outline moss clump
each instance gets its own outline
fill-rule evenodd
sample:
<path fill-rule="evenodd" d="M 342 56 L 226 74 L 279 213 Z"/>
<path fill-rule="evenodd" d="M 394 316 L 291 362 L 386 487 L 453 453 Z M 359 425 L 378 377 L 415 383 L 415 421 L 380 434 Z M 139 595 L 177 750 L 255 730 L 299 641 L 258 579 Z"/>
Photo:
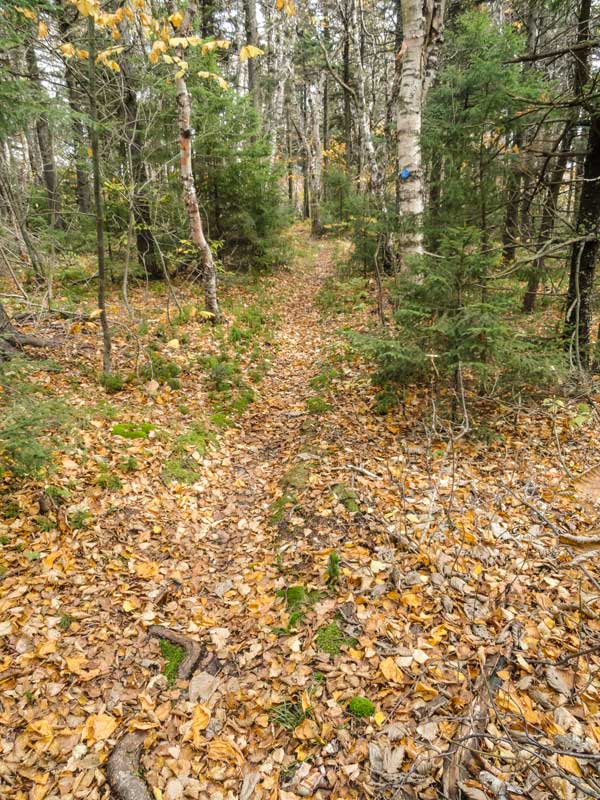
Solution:
<path fill-rule="evenodd" d="M 114 435 L 129 439 L 136 439 L 147 438 L 149 434 L 155 427 L 149 423 L 119 423 L 114 425 L 111 431 L 112 435 Z"/>
<path fill-rule="evenodd" d="M 343 484 L 335 484 L 333 488 L 333 492 L 335 495 L 350 513 L 356 513 L 360 510 L 355 493 Z"/>
<path fill-rule="evenodd" d="M 310 470 L 308 464 L 305 462 L 300 462 L 287 471 L 283 477 L 281 482 L 284 488 L 291 488 L 299 491 L 305 489 L 308 485 L 310 474 Z"/>
<path fill-rule="evenodd" d="M 364 718 L 372 716 L 375 711 L 375 706 L 369 699 L 362 696 L 357 696 L 352 699 L 348 705 L 348 709 L 350 713 L 359 718 Z"/>
<path fill-rule="evenodd" d="M 333 656 L 339 654 L 343 646 L 355 644 L 355 640 L 350 637 L 345 636 L 339 626 L 335 622 L 331 624 L 321 627 L 317 632 L 315 641 L 319 649 Z"/>
<path fill-rule="evenodd" d="M 331 406 L 324 400 L 320 396 L 315 396 L 307 399 L 306 404 L 307 410 L 310 414 L 314 415 L 318 415 L 326 413 L 331 410 Z"/>
<path fill-rule="evenodd" d="M 171 686 L 175 683 L 179 667 L 184 657 L 185 653 L 184 648 L 172 643 L 165 639 L 161 639 L 159 644 L 162 655 L 165 661 L 162 672 L 166 676 L 168 685 Z"/>

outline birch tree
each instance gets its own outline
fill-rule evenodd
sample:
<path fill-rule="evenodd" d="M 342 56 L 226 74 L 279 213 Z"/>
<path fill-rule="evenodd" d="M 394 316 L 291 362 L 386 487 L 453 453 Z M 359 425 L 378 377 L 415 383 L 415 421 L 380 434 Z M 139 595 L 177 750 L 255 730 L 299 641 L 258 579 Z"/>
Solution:
<path fill-rule="evenodd" d="M 421 144 L 422 113 L 427 92 L 435 73 L 435 51 L 440 39 L 443 27 L 446 0 L 402 0 L 403 43 L 397 57 L 403 61 L 399 82 L 396 121 L 397 143 L 397 207 L 400 230 L 398 240 L 398 264 L 401 270 L 406 267 L 407 259 L 423 252 L 422 218 L 425 206 L 425 189 L 422 165 Z"/>
<path fill-rule="evenodd" d="M 192 162 L 192 141 L 193 133 L 191 125 L 191 98 L 187 88 L 184 68 L 182 66 L 176 73 L 175 83 L 179 130 L 180 166 L 184 197 L 190 225 L 191 239 L 199 254 L 206 309 L 211 315 L 213 323 L 219 322 L 221 316 L 218 301 L 216 271 L 212 252 L 205 236 L 197 195 Z M 177 31 L 182 38 L 190 34 L 197 6 L 194 1 L 188 3 L 183 19 Z M 184 50 L 180 45 L 175 51 L 180 63 L 184 61 Z"/>

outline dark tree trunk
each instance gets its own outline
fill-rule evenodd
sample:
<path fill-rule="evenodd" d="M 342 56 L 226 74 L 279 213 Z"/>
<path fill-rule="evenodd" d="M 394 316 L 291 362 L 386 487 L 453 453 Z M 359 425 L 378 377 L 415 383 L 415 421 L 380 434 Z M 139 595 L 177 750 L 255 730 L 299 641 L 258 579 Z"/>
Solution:
<path fill-rule="evenodd" d="M 569 115 L 558 146 L 556 162 L 551 172 L 542 211 L 538 241 L 538 247 L 547 243 L 553 233 L 560 189 L 569 159 L 569 154 L 575 134 L 580 109 L 574 108 Z M 573 89 L 575 96 L 580 97 L 589 78 L 591 46 L 587 46 L 574 51 Z M 532 312 L 535 306 L 540 281 L 544 271 L 544 260 L 543 256 L 535 260 L 529 276 L 528 284 L 523 303 L 524 312 Z M 591 0 L 582 0 L 579 9 L 576 44 L 580 45 L 590 40 L 590 22 Z"/>
<path fill-rule="evenodd" d="M 256 12 L 256 0 L 244 0 L 245 22 L 245 27 L 247 42 L 250 46 L 258 47 L 258 38 Z M 248 92 L 252 95 L 254 104 L 258 106 L 259 99 L 257 91 L 258 85 L 257 79 L 258 75 L 258 63 L 256 58 L 249 58 L 247 62 L 248 74 Z"/>
<path fill-rule="evenodd" d="M 200 5 L 200 28 L 202 37 L 205 38 L 215 35 L 215 5 L 213 0 L 201 0 Z"/>
<path fill-rule="evenodd" d="M 576 225 L 577 235 L 589 237 L 573 245 L 571 254 L 570 273 L 564 332 L 565 341 L 577 366 L 583 369 L 588 369 L 590 360 L 590 338 L 593 291 L 596 258 L 598 249 L 598 234 L 600 223 L 600 114 L 596 113 L 591 119 L 587 153 L 584 165 L 583 181 Z"/>
<path fill-rule="evenodd" d="M 502 243 L 503 243 L 503 257 L 505 262 L 510 262 L 514 260 L 515 256 L 519 231 L 519 210 L 521 191 L 523 176 L 520 163 L 521 155 L 515 155 L 515 163 L 509 175 L 507 183 L 508 202 L 506 208 L 505 219 Z M 514 137 L 514 145 L 520 149 L 522 144 L 522 138 L 521 133 L 519 130 Z"/>
<path fill-rule="evenodd" d="M 98 276 L 98 305 L 103 338 L 103 374 L 108 375 L 111 371 L 111 353 L 112 345 L 106 310 L 105 296 L 106 292 L 106 279 L 104 237 L 104 224 L 101 188 L 98 122 L 96 91 L 95 44 L 95 25 L 93 17 L 88 16 L 88 35 L 89 49 L 88 68 L 91 128 L 90 133 L 92 155 L 93 177 L 94 207 L 96 222 Z"/>
<path fill-rule="evenodd" d="M 64 229 L 64 222 L 61 215 L 59 190 L 53 148 L 52 134 L 46 113 L 42 112 L 38 115 L 35 123 L 37 138 L 42 164 L 42 173 L 47 195 L 49 214 L 51 223 L 54 228 Z M 26 57 L 30 77 L 34 85 L 43 93 L 35 51 L 33 45 L 29 45 L 26 49 Z"/>
<path fill-rule="evenodd" d="M 563 134 L 554 167 L 550 172 L 548 185 L 543 205 L 538 240 L 538 248 L 546 245 L 551 238 L 553 233 L 558 203 L 559 194 L 568 160 L 568 154 L 571 146 L 573 135 L 573 125 L 568 122 Z M 540 283 L 545 269 L 545 260 L 543 255 L 535 259 L 529 276 L 527 288 L 523 301 L 523 308 L 525 312 L 530 313 L 534 310 Z"/>
<path fill-rule="evenodd" d="M 146 185 L 148 181 L 148 174 L 143 152 L 143 134 L 139 119 L 139 111 L 137 97 L 131 73 L 126 62 L 123 62 L 122 70 L 124 81 L 124 93 L 123 104 L 127 136 L 125 145 L 131 170 L 132 192 L 132 209 L 135 223 L 137 252 L 139 262 L 149 277 L 155 279 L 163 277 L 162 265 L 159 258 L 157 245 L 152 228 L 152 218 L 150 204 L 147 196 Z"/>
<path fill-rule="evenodd" d="M 82 93 L 78 84 L 78 79 L 71 59 L 65 59 L 65 83 L 67 91 L 67 98 L 71 112 L 71 123 L 73 138 L 74 157 L 76 180 L 76 198 L 79 211 L 83 214 L 87 214 L 91 211 L 90 179 L 86 156 L 86 133 L 82 118 L 84 107 Z M 59 19 L 59 26 L 61 37 L 64 43 L 70 43 L 70 33 L 71 23 L 64 12 Z"/>
<path fill-rule="evenodd" d="M 343 99 L 344 115 L 344 132 L 346 148 L 346 168 L 349 175 L 351 173 L 353 157 L 352 122 L 352 97 L 349 89 L 344 89 Z M 350 85 L 350 35 L 348 30 L 349 14 L 345 15 L 345 27 L 343 37 L 343 81 L 346 87 Z"/>

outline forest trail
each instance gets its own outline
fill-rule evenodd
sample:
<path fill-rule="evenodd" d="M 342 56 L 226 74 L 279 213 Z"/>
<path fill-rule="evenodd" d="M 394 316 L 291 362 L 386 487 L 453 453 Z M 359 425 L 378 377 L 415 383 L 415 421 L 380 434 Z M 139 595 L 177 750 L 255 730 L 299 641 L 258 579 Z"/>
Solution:
<path fill-rule="evenodd" d="M 374 414 L 375 394 L 368 369 L 348 347 L 342 328 L 366 329 L 374 319 L 369 285 L 355 276 L 340 277 L 348 243 L 331 239 L 314 240 L 298 225 L 289 238 L 290 265 L 253 285 L 226 288 L 227 325 L 212 328 L 189 314 L 176 325 L 152 295 L 133 298 L 137 309 L 147 304 L 146 345 L 155 355 L 154 367 L 178 363 L 181 385 L 139 380 L 99 404 L 97 377 L 87 363 L 97 363 L 97 329 L 92 322 L 55 353 L 61 369 L 37 374 L 37 381 L 90 411 L 58 452 L 52 487 L 30 480 L 13 492 L 14 508 L 0 525 L 6 571 L 0 586 L 0 634 L 6 649 L 0 655 L 2 750 L 0 778 L 14 800 L 107 800 L 106 763 L 117 742 L 130 730 L 146 732 L 140 772 L 157 800 L 289 800 L 310 795 L 323 800 L 400 797 L 435 800 L 443 784 L 478 771 L 468 755 L 459 767 L 453 740 L 471 735 L 471 709 L 492 680 L 497 696 L 487 730 L 493 739 L 505 724 L 581 732 L 595 737 L 595 714 L 583 715 L 567 702 L 575 680 L 591 704 L 600 699 L 595 661 L 559 662 L 566 650 L 576 654 L 600 627 L 593 604 L 598 579 L 572 565 L 551 528 L 540 525 L 540 512 L 565 527 L 573 517 L 573 496 L 563 492 L 561 464 L 547 456 L 554 432 L 548 416 L 507 411 L 483 431 L 451 446 L 431 422 L 428 392 L 407 388 L 398 407 L 385 414 Z M 152 625 L 162 625 L 201 645 L 202 658 L 192 681 L 174 679 L 177 666 L 149 632 Z M 130 439 L 114 434 L 122 422 L 153 425 L 148 438 Z M 576 428 L 563 438 L 563 457 L 572 460 L 586 435 Z M 114 341 L 122 364 L 131 363 L 136 350 L 126 336 Z M 252 400 L 233 410 L 259 368 Z M 40 516 L 39 497 L 51 498 L 53 508 Z M 351 712 L 352 703 L 363 703 L 364 717 Z M 503 775 L 514 768 L 504 751 Z"/>

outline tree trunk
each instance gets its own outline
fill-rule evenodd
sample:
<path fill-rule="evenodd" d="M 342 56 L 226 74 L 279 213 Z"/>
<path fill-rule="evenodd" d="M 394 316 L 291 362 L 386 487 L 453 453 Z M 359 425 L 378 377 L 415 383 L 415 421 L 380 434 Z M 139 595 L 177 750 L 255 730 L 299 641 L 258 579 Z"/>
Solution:
<path fill-rule="evenodd" d="M 42 111 L 37 117 L 35 124 L 38 144 L 42 162 L 42 174 L 46 189 L 50 221 L 53 228 L 64 229 L 64 222 L 61 215 L 59 190 L 53 148 L 52 134 L 46 113 Z M 41 83 L 34 46 L 31 44 L 26 47 L 26 57 L 30 78 L 41 94 L 45 94 Z"/>
<path fill-rule="evenodd" d="M 152 229 L 153 225 L 150 205 L 146 191 L 146 185 L 148 181 L 148 174 L 143 152 L 143 133 L 140 124 L 137 97 L 131 72 L 126 61 L 122 61 L 122 70 L 124 86 L 123 106 L 126 125 L 127 138 L 125 142 L 132 186 L 131 195 L 131 202 L 135 225 L 138 261 L 150 278 L 157 279 L 164 276 L 157 250 L 157 245 Z"/>
<path fill-rule="evenodd" d="M 576 225 L 577 235 L 589 237 L 572 245 L 569 284 L 564 332 L 564 336 L 571 353 L 571 359 L 579 369 L 588 369 L 590 360 L 590 337 L 592 310 L 593 289 L 600 223 L 600 114 L 596 112 L 591 118 L 587 154 L 585 158 L 583 180 Z"/>
<path fill-rule="evenodd" d="M 349 88 L 344 88 L 343 97 L 344 119 L 344 132 L 346 148 L 345 158 L 347 174 L 351 175 L 353 156 L 352 104 L 352 95 Z M 346 3 L 346 11 L 344 15 L 343 54 L 343 79 L 344 87 L 350 87 L 350 50 L 349 15 L 348 3 Z"/>
<path fill-rule="evenodd" d="M 397 206 L 399 217 L 399 245 L 398 264 L 400 269 L 405 269 L 410 258 L 423 252 L 422 218 L 424 209 L 424 182 L 422 169 L 421 142 L 422 111 L 428 86 L 433 79 L 434 63 L 430 63 L 430 59 L 442 31 L 446 0 L 402 0 L 402 19 L 403 43 L 398 57 L 402 59 L 402 71 L 399 82 L 397 109 L 397 165 L 399 176 L 397 187 Z"/>
<path fill-rule="evenodd" d="M 556 162 L 551 172 L 543 206 L 538 242 L 541 247 L 551 238 L 554 228 L 560 190 L 569 160 L 569 155 L 576 132 L 576 127 L 580 109 L 576 107 L 567 112 L 567 120 L 557 148 Z M 586 46 L 573 51 L 573 91 L 576 97 L 581 98 L 585 85 L 589 79 L 591 46 Z M 544 257 L 540 256 L 533 264 L 522 306 L 526 312 L 532 312 L 535 306 L 540 281 L 544 271 Z M 578 17 L 576 44 L 581 45 L 590 40 L 590 24 L 591 0 L 581 0 Z"/>
<path fill-rule="evenodd" d="M 107 317 L 105 297 L 106 293 L 106 274 L 105 263 L 103 207 L 101 189 L 100 163 L 96 85 L 96 72 L 95 59 L 96 55 L 95 36 L 95 25 L 93 17 L 88 16 L 88 25 L 89 55 L 88 61 L 89 93 L 91 127 L 90 134 L 92 158 L 94 204 L 96 221 L 97 257 L 98 269 L 98 305 L 103 338 L 103 375 L 109 375 L 111 371 L 111 355 L 112 345 L 109 325 Z"/>
<path fill-rule="evenodd" d="M 247 44 L 258 48 L 258 38 L 256 12 L 256 0 L 244 0 L 245 26 Z M 248 92 L 252 95 L 252 99 L 256 107 L 259 108 L 259 100 L 257 90 L 258 63 L 256 58 L 250 58 L 247 60 L 248 78 Z"/>
<path fill-rule="evenodd" d="M 210 313 L 213 323 L 219 322 L 221 316 L 217 296 L 216 272 L 211 250 L 204 234 L 197 196 L 192 166 L 191 98 L 188 92 L 184 74 L 179 69 L 175 82 L 179 130 L 180 154 L 180 166 L 184 197 L 190 224 L 191 238 L 200 256 L 206 310 Z M 178 36 L 184 37 L 190 34 L 193 20 L 197 6 L 194 0 L 189 1 L 184 18 L 178 30 Z M 176 49 L 176 55 L 184 61 L 185 54 L 181 47 Z"/>
<path fill-rule="evenodd" d="M 87 166 L 86 151 L 86 131 L 81 119 L 83 112 L 82 96 L 78 84 L 77 76 L 71 59 L 65 59 L 65 83 L 67 91 L 67 98 L 71 113 L 71 125 L 73 137 L 74 160 L 76 177 L 76 198 L 79 211 L 83 214 L 89 214 L 91 207 L 89 172 Z M 59 29 L 63 43 L 67 44 L 71 43 L 70 30 L 71 24 L 64 11 L 59 18 Z"/>

